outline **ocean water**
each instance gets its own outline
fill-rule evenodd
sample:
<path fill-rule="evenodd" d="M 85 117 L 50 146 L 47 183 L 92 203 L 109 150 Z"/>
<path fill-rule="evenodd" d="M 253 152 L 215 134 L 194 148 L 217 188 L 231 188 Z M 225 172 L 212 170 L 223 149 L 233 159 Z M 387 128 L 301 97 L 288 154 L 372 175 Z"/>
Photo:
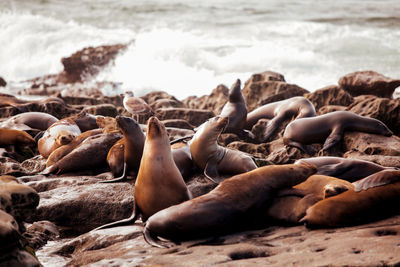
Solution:
<path fill-rule="evenodd" d="M 62 70 L 61 58 L 87 46 L 121 43 L 130 43 L 128 49 L 117 57 L 115 64 L 104 69 L 97 77 L 97 81 L 112 81 L 121 83 L 121 88 L 108 94 L 132 89 L 139 95 L 152 90 L 164 90 L 180 98 L 192 95 L 207 94 L 220 83 L 230 86 L 238 77 L 244 82 L 254 73 L 270 70 L 282 73 L 288 82 L 297 84 L 311 91 L 337 82 L 340 77 L 348 73 L 360 70 L 373 70 L 394 78 L 400 78 L 400 1 L 396 0 L 263 0 L 201 0 L 45 0 L 1 0 L 0 5 L 0 75 L 12 84 L 39 76 L 58 72 Z"/>

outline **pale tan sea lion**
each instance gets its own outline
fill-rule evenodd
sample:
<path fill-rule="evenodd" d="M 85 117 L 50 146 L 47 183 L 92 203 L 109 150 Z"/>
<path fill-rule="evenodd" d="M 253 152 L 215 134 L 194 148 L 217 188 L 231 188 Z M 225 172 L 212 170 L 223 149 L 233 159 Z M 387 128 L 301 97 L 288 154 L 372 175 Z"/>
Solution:
<path fill-rule="evenodd" d="M 266 129 L 263 135 L 263 141 L 266 142 L 275 132 L 284 121 L 302 118 L 311 117 L 315 117 L 316 113 L 315 109 L 312 103 L 306 98 L 301 96 L 297 96 L 284 100 L 275 102 L 261 106 L 249 113 L 247 115 L 246 129 L 252 130 L 251 129 L 259 120 L 264 118 L 270 120 L 267 125 Z"/>
<path fill-rule="evenodd" d="M 383 170 L 379 172 L 377 172 L 371 175 L 353 183 L 353 184 L 355 188 L 353 189 L 357 192 L 371 188 L 393 183 L 400 182 L 400 170 L 392 169 L 390 170 Z"/>
<path fill-rule="evenodd" d="M 102 226 L 96 230 L 106 228 L 134 223 L 139 216 L 139 214 L 144 222 L 152 215 L 158 211 L 166 208 L 170 206 L 178 204 L 191 198 L 191 194 L 186 185 L 179 171 L 174 162 L 171 152 L 168 135 L 164 126 L 156 117 L 151 117 L 148 121 L 146 139 L 142 159 L 140 165 L 139 172 L 136 179 L 134 191 L 134 211 L 131 217 L 126 219 Z"/>
<path fill-rule="evenodd" d="M 353 182 L 366 177 L 374 173 L 379 172 L 386 169 L 394 169 L 390 167 L 385 167 L 375 163 L 364 160 L 344 158 L 338 157 L 325 156 L 323 157 L 319 157 L 305 158 L 297 160 L 294 164 L 300 164 L 307 163 L 315 165 L 317 168 L 317 174 L 331 176 Z"/>
<path fill-rule="evenodd" d="M 38 144 L 38 149 L 40 154 L 46 159 L 54 150 L 63 145 L 70 143 L 77 135 L 81 134 L 80 129 L 74 121 L 70 119 L 64 119 L 58 121 L 50 126 L 45 132 L 43 136 L 39 139 Z"/>
<path fill-rule="evenodd" d="M 316 151 L 311 151 L 312 148 L 307 147 L 307 145 L 318 143 L 324 143 L 322 151 L 325 151 L 341 141 L 344 131 L 356 131 L 389 136 L 393 134 L 384 123 L 378 120 L 371 118 L 360 116 L 352 112 L 346 111 L 337 111 L 315 117 L 298 119 L 288 124 L 283 135 L 283 141 L 285 145 L 294 146 L 309 154 L 313 154 Z"/>
<path fill-rule="evenodd" d="M 251 156 L 239 151 L 226 148 L 218 145 L 217 141 L 218 137 L 228 124 L 229 119 L 226 117 L 213 117 L 200 126 L 190 142 L 190 150 L 193 160 L 197 166 L 203 170 L 205 175 L 214 182 L 213 178 L 219 177 L 219 173 L 236 174 L 247 172 L 257 168 Z"/>
<path fill-rule="evenodd" d="M 4 128 L 22 130 L 37 130 L 44 131 L 48 129 L 51 125 L 58 121 L 57 118 L 47 113 L 39 112 L 26 112 L 15 115 L 0 123 L 0 128 Z"/>
<path fill-rule="evenodd" d="M 17 145 L 35 145 L 36 143 L 35 141 L 29 134 L 24 131 L 17 130 L 11 129 L 4 129 L 0 128 L 0 146 Z"/>
<path fill-rule="evenodd" d="M 222 235 L 238 229 L 243 229 L 243 225 L 256 213 L 259 213 L 259 208 L 266 204 L 270 200 L 274 193 L 280 189 L 293 186 L 303 181 L 317 171 L 313 165 L 291 165 L 286 165 L 264 166 L 246 173 L 240 174 L 230 178 L 222 182 L 214 189 L 206 194 L 174 206 L 165 209 L 158 212 L 149 218 L 145 226 L 144 235 L 147 242 L 154 246 L 164 247 L 157 242 L 159 237 L 165 238 L 174 241 L 180 241 Z"/>

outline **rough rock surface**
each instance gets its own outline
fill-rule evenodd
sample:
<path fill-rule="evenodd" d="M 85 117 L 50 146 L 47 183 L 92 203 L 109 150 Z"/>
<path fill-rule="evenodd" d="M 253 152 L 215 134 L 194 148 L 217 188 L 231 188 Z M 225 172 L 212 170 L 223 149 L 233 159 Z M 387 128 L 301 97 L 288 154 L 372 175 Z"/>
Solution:
<path fill-rule="evenodd" d="M 215 89 L 213 89 L 210 95 L 205 95 L 200 97 L 192 96 L 189 97 L 183 100 L 183 102 L 188 108 L 195 109 L 201 109 L 213 111 L 216 114 L 220 114 L 224 105 L 225 105 L 228 99 L 229 90 L 226 86 L 221 84 L 222 85 L 218 85 Z"/>
<path fill-rule="evenodd" d="M 400 99 L 396 99 L 380 98 L 370 95 L 361 96 L 355 97 L 354 102 L 346 109 L 363 116 L 370 117 L 380 120 L 386 124 L 396 135 L 400 135 Z"/>
<path fill-rule="evenodd" d="M 374 95 L 380 97 L 391 98 L 395 89 L 400 86 L 400 79 L 392 79 L 374 71 L 360 71 L 358 72 L 350 73 L 340 78 L 339 82 L 338 82 L 341 87 L 348 92 L 353 96 L 366 95 Z"/>
<path fill-rule="evenodd" d="M 396 156 L 376 155 L 377 154 L 373 155 L 366 154 L 356 150 L 346 152 L 343 156 L 343 157 L 348 158 L 352 158 L 364 160 L 373 162 L 381 165 L 387 167 L 395 167 L 400 168 L 400 156 Z"/>
<path fill-rule="evenodd" d="M 313 104 L 316 110 L 318 110 L 322 107 L 328 105 L 346 106 L 350 105 L 353 101 L 353 97 L 348 93 L 342 89 L 338 86 L 334 85 L 332 85 L 317 90 L 311 93 L 305 94 L 305 97 L 310 100 Z"/>
<path fill-rule="evenodd" d="M 175 119 L 178 118 L 183 119 L 187 121 L 191 124 L 195 126 L 198 126 L 204 122 L 208 119 L 215 116 L 215 114 L 211 111 L 201 110 L 197 109 L 177 108 L 163 108 L 158 110 L 157 111 L 157 117 L 161 120 Z"/>
<path fill-rule="evenodd" d="M 310 92 L 296 85 L 286 83 L 284 78 L 281 74 L 269 71 L 257 74 L 253 74 L 249 80 L 247 80 L 242 91 L 244 97 L 246 101 L 247 105 L 248 112 L 249 112 L 262 105 L 296 96 L 302 96 L 306 93 Z"/>
<path fill-rule="evenodd" d="M 380 135 L 371 134 L 358 132 L 349 132 L 345 133 L 343 141 L 345 147 L 345 151 L 358 151 L 368 155 L 375 155 L 396 156 L 400 156 L 400 138 L 396 136 L 387 137 Z"/>

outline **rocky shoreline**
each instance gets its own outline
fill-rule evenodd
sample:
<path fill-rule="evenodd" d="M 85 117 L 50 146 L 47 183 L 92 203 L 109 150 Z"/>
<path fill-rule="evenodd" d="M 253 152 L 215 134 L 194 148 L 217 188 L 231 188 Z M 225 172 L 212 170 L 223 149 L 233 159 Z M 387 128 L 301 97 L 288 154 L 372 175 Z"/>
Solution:
<path fill-rule="evenodd" d="M 356 226 L 311 231 L 302 225 L 282 225 L 272 222 L 261 229 L 242 232 L 210 239 L 184 242 L 168 249 L 153 248 L 142 237 L 143 224 L 140 220 L 134 225 L 89 232 L 93 228 L 106 223 L 129 217 L 132 212 L 134 180 L 122 183 L 106 184 L 97 183 L 111 176 L 106 162 L 97 169 L 64 174 L 47 176 L 40 174 L 46 167 L 46 159 L 39 155 L 37 147 L 6 146 L 0 149 L 0 175 L 13 175 L 21 186 L 34 189 L 41 202 L 36 203 L 34 198 L 22 208 L 23 212 L 30 215 L 17 218 L 23 238 L 12 248 L 13 252 L 0 256 L 0 263 L 18 264 L 34 266 L 39 262 L 44 266 L 209 266 L 213 265 L 230 266 L 270 265 L 275 266 L 293 265 L 302 266 L 396 266 L 400 264 L 400 215 Z M 333 156 L 371 161 L 386 167 L 400 167 L 400 99 L 393 97 L 394 90 L 400 86 L 400 80 L 386 77 L 373 71 L 355 72 L 342 77 L 336 85 L 331 85 L 312 92 L 293 84 L 286 83 L 284 75 L 271 71 L 254 74 L 246 81 L 242 90 L 249 112 L 260 106 L 297 96 L 303 96 L 313 103 L 318 115 L 340 110 L 350 111 L 363 116 L 378 119 L 387 125 L 394 134 L 390 137 L 358 132 L 345 132 L 343 140 L 332 148 L 323 152 L 323 156 Z M 105 86 L 118 86 L 113 83 L 93 83 L 89 86 L 85 81 L 96 75 L 100 69 L 112 63 L 117 54 L 125 49 L 126 44 L 84 49 L 62 60 L 64 71 L 59 74 L 36 78 L 30 81 L 30 87 L 22 90 L 16 95 L 0 94 L 0 123 L 12 116 L 25 112 L 44 112 L 61 119 L 83 111 L 96 116 L 114 117 L 118 115 L 131 116 L 122 105 L 123 95 L 105 96 L 100 89 Z M 218 85 L 209 95 L 189 97 L 181 101 L 165 92 L 151 92 L 141 98 L 147 102 L 167 128 L 171 141 L 194 133 L 194 129 L 210 118 L 219 114 L 227 101 L 229 89 L 224 85 Z M 289 120 L 283 123 L 267 143 L 245 140 L 232 133 L 223 133 L 218 140 L 220 145 L 247 153 L 258 159 L 261 165 L 290 164 L 299 159 L 318 156 L 308 154 L 295 147 L 286 147 L 281 139 Z M 209 181 L 199 169 L 184 179 L 194 197 L 202 195 L 213 189 L 216 185 Z M 268 121 L 262 118 L 251 130 L 257 140 L 261 138 Z M 38 261 L 25 253 L 30 247 L 35 251 Z M 43 96 L 38 100 L 23 100 L 26 95 Z M 0 193 L 0 197 L 5 200 L 7 192 L 5 186 Z M 21 211 L 15 206 L 13 216 Z M 0 252 L 11 248 L 0 246 Z M 323 145 L 317 144 L 315 148 L 319 151 Z M 27 131 L 34 136 L 37 132 Z M 224 175 L 221 180 L 231 177 Z"/>

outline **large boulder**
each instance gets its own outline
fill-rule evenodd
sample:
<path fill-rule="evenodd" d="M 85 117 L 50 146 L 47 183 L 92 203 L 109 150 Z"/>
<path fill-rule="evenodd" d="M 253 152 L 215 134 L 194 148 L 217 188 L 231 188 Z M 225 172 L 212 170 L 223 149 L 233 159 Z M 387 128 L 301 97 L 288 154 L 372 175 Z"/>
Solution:
<path fill-rule="evenodd" d="M 158 110 L 157 111 L 157 116 L 161 121 L 166 120 L 173 119 L 177 119 L 177 118 L 185 120 L 191 124 L 191 125 L 198 126 L 204 122 L 208 119 L 215 116 L 215 115 L 212 111 L 196 109 L 178 108 L 162 108 Z"/>
<path fill-rule="evenodd" d="M 396 99 L 380 98 L 370 95 L 366 95 L 362 96 L 354 97 L 354 102 L 346 109 L 362 116 L 371 117 L 377 119 L 385 123 L 396 135 L 400 135 L 400 99 Z"/>
<path fill-rule="evenodd" d="M 348 132 L 344 134 L 344 139 L 343 143 L 345 147 L 345 151 L 358 151 L 368 155 L 375 155 L 396 156 L 400 156 L 400 138 L 396 136 L 387 137 L 382 135 L 371 134 L 359 132 Z"/>
<path fill-rule="evenodd" d="M 366 154 L 356 150 L 352 150 L 347 152 L 342 156 L 346 158 L 347 158 L 364 160 L 376 163 L 382 166 L 389 167 L 395 167 L 400 168 L 400 156 L 396 156 L 376 155 L 377 154 L 372 155 Z"/>
<path fill-rule="evenodd" d="M 249 80 L 247 80 L 243 89 L 242 92 L 247 104 L 248 112 L 249 112 L 262 105 L 282 100 L 296 96 L 302 96 L 305 94 L 310 92 L 294 84 L 290 84 L 286 83 L 284 78 L 281 74 L 269 71 L 261 73 L 252 75 Z"/>
<path fill-rule="evenodd" d="M 352 96 L 367 95 L 374 95 L 380 97 L 391 98 L 395 89 L 400 86 L 400 79 L 392 79 L 374 71 L 360 71 L 351 73 L 341 77 L 338 83 L 345 91 L 349 92 Z"/>
<path fill-rule="evenodd" d="M 183 102 L 188 108 L 195 109 L 202 109 L 212 111 L 216 114 L 220 114 L 224 105 L 225 105 L 228 100 L 229 89 L 224 85 L 220 84 L 214 89 L 212 91 L 210 95 L 204 95 L 200 97 L 192 96 L 189 97 L 183 100 Z"/>
<path fill-rule="evenodd" d="M 328 105 L 348 106 L 349 105 L 353 102 L 353 97 L 348 93 L 338 86 L 334 85 L 332 85 L 316 90 L 317 91 L 311 93 L 305 94 L 305 97 L 311 101 L 315 107 L 316 110 L 318 110 L 322 107 Z"/>

